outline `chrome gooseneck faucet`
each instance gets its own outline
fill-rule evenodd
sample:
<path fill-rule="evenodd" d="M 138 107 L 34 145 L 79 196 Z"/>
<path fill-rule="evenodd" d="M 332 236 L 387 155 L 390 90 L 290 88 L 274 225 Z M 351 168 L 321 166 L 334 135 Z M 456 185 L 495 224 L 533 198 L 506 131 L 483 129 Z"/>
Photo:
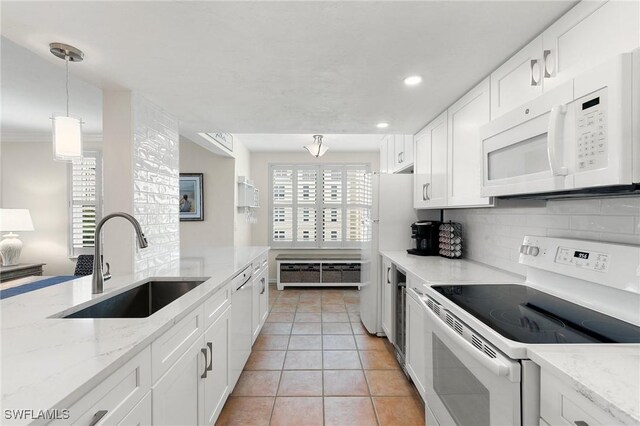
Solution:
<path fill-rule="evenodd" d="M 148 247 L 148 243 L 145 237 L 139 222 L 132 215 L 122 212 L 117 212 L 105 216 L 97 225 L 95 232 L 95 249 L 93 262 L 92 291 L 93 294 L 101 294 L 103 290 L 105 275 L 103 274 L 102 259 L 101 230 L 104 224 L 109 220 L 115 217 L 121 217 L 128 220 L 133 226 L 135 230 L 137 238 L 137 243 L 139 248 L 144 248 Z"/>

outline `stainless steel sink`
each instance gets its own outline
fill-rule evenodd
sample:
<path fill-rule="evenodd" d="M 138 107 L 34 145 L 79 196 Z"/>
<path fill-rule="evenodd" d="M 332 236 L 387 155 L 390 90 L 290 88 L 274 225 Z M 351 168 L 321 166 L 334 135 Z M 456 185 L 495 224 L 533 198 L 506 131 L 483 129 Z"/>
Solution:
<path fill-rule="evenodd" d="M 124 292 L 113 296 L 73 313 L 64 316 L 61 318 L 143 318 L 148 317 L 158 311 L 204 282 L 204 278 L 197 280 L 166 281 L 158 280 L 151 280 Z"/>

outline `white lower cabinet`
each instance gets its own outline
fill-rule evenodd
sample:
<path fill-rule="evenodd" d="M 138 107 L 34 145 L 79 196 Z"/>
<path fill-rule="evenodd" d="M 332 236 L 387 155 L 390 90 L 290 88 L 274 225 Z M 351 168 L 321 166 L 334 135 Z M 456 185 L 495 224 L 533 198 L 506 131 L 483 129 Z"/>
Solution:
<path fill-rule="evenodd" d="M 252 331 L 253 329 L 252 343 L 254 342 L 259 334 L 268 314 L 268 268 L 261 268 L 253 280 L 252 303 Z"/>
<path fill-rule="evenodd" d="M 622 423 L 597 406 L 583 395 L 584 390 L 578 391 L 543 368 L 541 368 L 541 377 L 540 414 L 541 419 L 540 424 L 558 425 L 599 426 L 620 424 Z"/>
<path fill-rule="evenodd" d="M 121 422 L 117 423 L 118 426 L 146 426 L 152 424 L 152 400 L 151 391 L 149 391 L 143 398 L 126 416 Z"/>
<path fill-rule="evenodd" d="M 425 399 L 426 391 L 425 387 L 426 373 L 426 355 L 424 351 L 425 343 L 424 341 L 426 332 L 425 327 L 425 317 L 422 305 L 416 300 L 418 296 L 414 289 L 407 289 L 406 308 L 406 368 L 422 398 Z"/>
<path fill-rule="evenodd" d="M 382 304 L 381 302 L 382 310 L 381 326 L 387 337 L 390 342 L 394 342 L 393 328 L 394 308 L 394 287 L 393 282 L 394 282 L 392 274 L 393 272 L 392 264 L 389 259 L 383 258 L 382 265 Z"/>
<path fill-rule="evenodd" d="M 48 424 L 55 425 L 77 424 L 81 425 L 98 424 L 119 424 L 124 421 L 132 410 L 143 410 L 136 405 L 150 389 L 151 383 L 151 349 L 147 347 L 100 383 L 80 399 L 68 407 L 70 416 L 68 419 L 55 420 Z M 148 414 L 139 412 L 133 416 L 141 417 Z"/>
<path fill-rule="evenodd" d="M 205 346 L 209 349 L 209 363 L 207 367 L 207 377 L 203 379 L 204 383 L 203 387 L 204 397 L 204 416 L 205 424 L 212 425 L 219 415 L 230 392 L 229 387 L 229 354 L 228 349 L 230 325 L 230 309 L 229 306 L 215 322 L 210 325 L 204 335 Z"/>
<path fill-rule="evenodd" d="M 204 338 L 200 337 L 196 342 L 192 344 L 182 356 L 153 387 L 153 424 L 170 426 L 183 424 L 188 425 L 202 424 L 203 402 L 203 383 L 201 379 L 206 366 L 206 350 L 204 346 Z"/>

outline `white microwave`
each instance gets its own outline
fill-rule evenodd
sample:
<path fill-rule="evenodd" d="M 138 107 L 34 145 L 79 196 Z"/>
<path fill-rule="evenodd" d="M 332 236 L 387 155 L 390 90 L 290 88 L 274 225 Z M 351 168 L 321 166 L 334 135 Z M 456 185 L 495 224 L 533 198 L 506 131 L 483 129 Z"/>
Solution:
<path fill-rule="evenodd" d="M 640 48 L 633 52 L 619 55 L 574 78 L 482 127 L 480 133 L 482 156 L 482 196 L 516 196 L 528 194 L 570 195 L 584 193 L 604 193 L 620 191 L 638 191 L 640 179 Z"/>

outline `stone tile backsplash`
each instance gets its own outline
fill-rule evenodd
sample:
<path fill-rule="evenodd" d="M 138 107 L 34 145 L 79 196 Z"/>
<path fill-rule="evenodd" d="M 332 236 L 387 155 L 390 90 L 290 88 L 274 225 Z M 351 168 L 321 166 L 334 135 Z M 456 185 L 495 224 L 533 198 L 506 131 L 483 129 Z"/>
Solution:
<path fill-rule="evenodd" d="M 621 243 L 640 244 L 640 196 L 575 200 L 534 201 L 522 200 L 498 200 L 495 208 L 463 209 L 451 209 L 445 211 L 445 219 L 463 223 L 464 257 L 524 275 L 526 269 L 518 263 L 519 247 L 525 235 L 534 235 L 571 238 Z"/>
<path fill-rule="evenodd" d="M 133 162 L 134 214 L 143 227 L 149 243 L 149 248 L 135 252 L 134 271 L 139 272 L 150 267 L 155 267 L 179 258 L 180 254 L 179 231 L 179 129 L 177 120 L 141 96 L 135 95 L 133 100 L 134 142 Z"/>

